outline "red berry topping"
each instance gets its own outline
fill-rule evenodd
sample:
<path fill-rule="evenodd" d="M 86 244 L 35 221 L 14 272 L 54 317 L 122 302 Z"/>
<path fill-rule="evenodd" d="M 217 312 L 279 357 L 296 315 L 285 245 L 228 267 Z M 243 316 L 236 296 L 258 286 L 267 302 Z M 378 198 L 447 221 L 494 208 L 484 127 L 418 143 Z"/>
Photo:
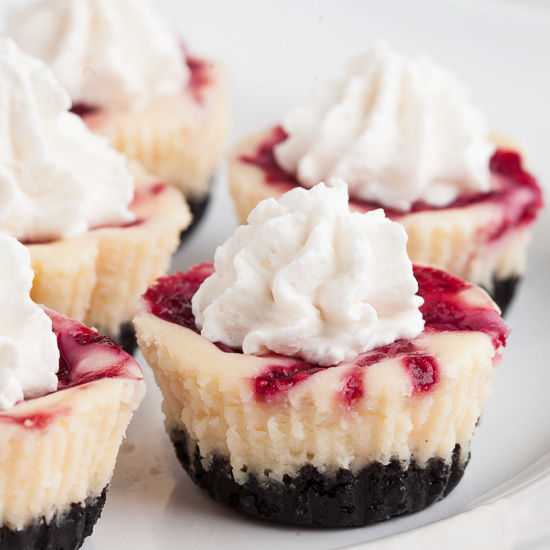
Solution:
<path fill-rule="evenodd" d="M 195 319 L 192 312 L 191 299 L 205 279 L 215 271 L 212 263 L 203 263 L 193 267 L 187 272 L 159 278 L 153 286 L 149 287 L 144 296 L 150 312 L 162 319 L 196 331 Z"/>
<path fill-rule="evenodd" d="M 412 268 L 419 285 L 418 294 L 425 299 L 421 309 L 425 322 L 425 330 L 437 332 L 450 331 L 481 331 L 490 336 L 496 349 L 504 346 L 509 331 L 499 314 L 489 305 L 481 307 L 469 305 L 461 294 L 473 285 L 436 268 L 416 265 Z M 362 369 L 384 360 L 400 358 L 404 368 L 410 376 L 414 392 L 429 392 L 439 380 L 439 373 L 436 359 L 421 349 L 412 340 L 399 340 L 387 346 L 382 346 L 359 355 L 344 376 L 338 395 L 341 402 L 350 408 L 364 393 Z M 149 288 L 144 297 L 149 311 L 160 318 L 198 332 L 191 306 L 192 297 L 204 280 L 215 271 L 211 262 L 192 267 L 187 273 L 180 273 L 159 279 L 155 285 Z M 284 393 L 303 381 L 328 367 L 324 367 L 299 360 L 289 362 L 287 357 L 274 356 L 274 362 L 251 381 L 255 398 L 268 403 L 278 401 Z M 242 353 L 221 343 L 215 343 L 223 352 Z"/>
<path fill-rule="evenodd" d="M 422 201 L 413 204 L 410 212 L 416 212 L 449 208 L 459 208 L 482 202 L 490 202 L 501 206 L 502 220 L 494 227 L 488 228 L 486 240 L 491 241 L 499 238 L 514 227 L 532 223 L 543 206 L 542 193 L 534 177 L 523 169 L 520 155 L 515 151 L 497 150 L 490 159 L 490 170 L 494 176 L 492 180 L 493 189 L 487 193 L 466 193 L 460 196 L 452 203 L 443 207 L 436 207 Z M 287 172 L 277 164 L 273 148 L 287 139 L 287 135 L 282 127 L 276 126 L 253 154 L 241 156 L 240 161 L 256 166 L 264 172 L 264 178 L 267 183 L 282 186 L 284 191 L 300 185 L 294 174 Z M 380 204 L 358 200 L 350 199 L 350 203 L 360 211 L 367 211 L 380 208 Z M 397 219 L 408 213 L 385 208 L 386 215 L 390 218 Z"/>

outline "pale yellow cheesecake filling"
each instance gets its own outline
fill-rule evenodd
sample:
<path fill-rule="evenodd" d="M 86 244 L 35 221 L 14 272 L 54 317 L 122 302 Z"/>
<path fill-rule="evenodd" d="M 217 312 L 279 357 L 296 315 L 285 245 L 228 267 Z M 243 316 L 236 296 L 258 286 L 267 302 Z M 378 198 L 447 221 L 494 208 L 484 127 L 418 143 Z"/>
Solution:
<path fill-rule="evenodd" d="M 387 359 L 360 369 L 364 393 L 352 406 L 346 406 L 339 397 L 344 378 L 356 367 L 352 361 L 317 372 L 285 392 L 274 402 L 259 401 L 253 390 L 252 380 L 268 367 L 289 360 L 281 357 L 272 358 L 224 352 L 193 331 L 160 319 L 148 312 L 141 312 L 134 320 L 140 346 L 162 392 L 167 431 L 186 430 L 193 445 L 197 442 L 206 467 L 214 454 L 228 457 L 236 481 L 244 482 L 250 471 L 263 478 L 281 479 L 286 474 L 293 475 L 308 463 L 327 473 L 344 467 L 356 471 L 373 462 L 386 464 L 394 458 L 406 463 L 413 458 L 421 465 L 434 456 L 449 462 L 455 445 L 460 444 L 462 461 L 467 460 L 470 439 L 490 392 L 490 382 L 495 372 L 496 351 L 489 336 L 480 332 L 425 332 L 412 341 L 416 346 L 436 359 L 439 371 L 439 381 L 428 391 L 415 391 L 412 380 L 399 358 Z M 467 299 L 487 308 L 488 297 L 479 289 L 469 289 Z"/>
<path fill-rule="evenodd" d="M 43 397 L 23 402 L 0 416 L 0 522 L 13 530 L 21 529 L 43 517 L 48 523 L 56 513 L 61 515 L 73 503 L 83 503 L 86 498 L 99 496 L 111 479 L 120 445 L 133 412 L 143 398 L 145 387 L 142 379 L 104 378 L 90 383 L 56 392 Z M 11 418 L 27 419 L 22 422 L 14 422 Z"/>

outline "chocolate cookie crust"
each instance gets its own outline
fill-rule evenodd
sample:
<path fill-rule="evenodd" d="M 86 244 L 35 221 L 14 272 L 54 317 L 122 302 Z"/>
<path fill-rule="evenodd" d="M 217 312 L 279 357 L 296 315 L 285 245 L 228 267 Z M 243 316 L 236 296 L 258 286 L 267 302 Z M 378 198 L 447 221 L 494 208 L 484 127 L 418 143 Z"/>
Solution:
<path fill-rule="evenodd" d="M 183 430 L 175 430 L 170 434 L 179 460 L 194 482 L 214 499 L 227 505 L 242 513 L 260 519 L 289 525 L 327 527 L 345 527 L 364 526 L 393 517 L 419 511 L 448 495 L 463 476 L 467 461 L 460 461 L 460 445 L 453 449 L 451 464 L 440 458 L 431 458 L 422 468 L 413 459 L 405 469 L 399 460 L 393 460 L 388 464 L 372 463 L 356 473 L 342 468 L 332 475 L 319 472 L 314 466 L 303 466 L 294 477 L 285 475 L 282 481 L 274 480 L 260 481 L 255 474 L 249 473 L 247 481 L 241 485 L 234 480 L 228 458 L 217 455 L 210 458 L 206 470 L 198 447 Z"/>
<path fill-rule="evenodd" d="M 23 529 L 15 531 L 6 526 L 0 527 L 0 550 L 74 550 L 81 547 L 85 538 L 91 535 L 94 526 L 101 514 L 106 499 L 107 487 L 105 487 L 100 496 L 86 499 L 84 503 L 73 503 L 68 510 L 60 514 L 55 514 L 48 524 L 43 517 Z"/>
<path fill-rule="evenodd" d="M 521 277 L 511 277 L 504 279 L 494 279 L 493 287 L 493 291 L 489 293 L 493 299 L 501 309 L 503 315 L 505 314 L 509 307 L 516 292 L 518 286 L 521 280 Z"/>

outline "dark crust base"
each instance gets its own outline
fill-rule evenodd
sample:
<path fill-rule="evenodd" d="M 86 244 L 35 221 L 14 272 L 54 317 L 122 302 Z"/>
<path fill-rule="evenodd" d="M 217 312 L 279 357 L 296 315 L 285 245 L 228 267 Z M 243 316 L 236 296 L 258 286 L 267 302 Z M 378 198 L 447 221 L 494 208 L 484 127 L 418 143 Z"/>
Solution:
<path fill-rule="evenodd" d="M 186 198 L 188 204 L 192 215 L 192 220 L 189 226 L 180 233 L 180 248 L 197 227 L 207 211 L 210 201 L 211 192 L 209 191 L 205 197 L 198 199 L 194 199 Z"/>
<path fill-rule="evenodd" d="M 422 468 L 413 461 L 404 471 L 400 462 L 394 459 L 387 465 L 374 463 L 355 473 L 347 469 L 340 469 L 334 476 L 319 472 L 314 466 L 304 466 L 295 477 L 286 476 L 282 481 L 260 482 L 255 475 L 249 474 L 246 483 L 241 485 L 234 480 L 228 458 L 216 455 L 210 460 L 208 470 L 204 469 L 198 446 L 191 442 L 185 431 L 177 430 L 170 434 L 179 460 L 193 481 L 214 499 L 250 516 L 267 521 L 290 525 L 328 527 L 358 527 L 419 511 L 448 495 L 462 478 L 467 462 L 460 462 L 460 445 L 455 446 L 450 465 L 440 458 L 431 458 Z"/>
<path fill-rule="evenodd" d="M 137 348 L 137 342 L 135 329 L 132 323 L 128 322 L 121 325 L 120 330 L 119 336 L 113 339 L 122 349 L 131 355 L 133 355 Z"/>
<path fill-rule="evenodd" d="M 85 538 L 91 535 L 94 526 L 101 514 L 106 498 L 107 486 L 99 497 L 87 498 L 83 504 L 72 504 L 69 510 L 61 514 L 56 514 L 48 524 L 43 517 L 22 530 L 14 531 L 6 526 L 0 527 L 0 549 L 11 550 L 73 550 L 81 547 Z"/>
<path fill-rule="evenodd" d="M 505 314 L 515 294 L 518 285 L 521 280 L 521 277 L 510 277 L 506 279 L 494 279 L 493 292 L 489 294 L 501 309 L 503 315 Z"/>

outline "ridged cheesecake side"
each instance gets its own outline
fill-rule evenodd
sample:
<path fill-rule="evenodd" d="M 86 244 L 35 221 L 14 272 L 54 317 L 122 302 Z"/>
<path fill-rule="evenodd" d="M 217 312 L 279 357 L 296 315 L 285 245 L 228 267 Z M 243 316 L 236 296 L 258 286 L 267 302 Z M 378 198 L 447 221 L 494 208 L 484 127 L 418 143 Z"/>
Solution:
<path fill-rule="evenodd" d="M 108 138 L 112 146 L 142 164 L 146 169 L 155 174 L 163 181 L 177 186 L 189 200 L 198 200 L 205 197 L 208 192 L 210 179 L 219 160 L 227 133 L 228 119 L 228 78 L 223 65 L 209 61 L 203 61 L 206 66 L 205 83 L 200 89 L 199 97 L 188 89 L 180 94 L 158 98 L 138 112 L 100 112 L 84 116 L 84 120 L 91 130 Z"/>
<path fill-rule="evenodd" d="M 127 227 L 98 228 L 76 237 L 50 243 L 27 245 L 35 277 L 31 294 L 32 299 L 115 338 L 119 336 L 120 326 L 132 319 L 137 300 L 150 283 L 167 271 L 173 254 L 177 250 L 181 231 L 191 223 L 189 209 L 180 193 L 175 188 L 156 184 L 150 176 L 145 177 L 140 170 L 137 182 L 137 198 L 132 208 L 140 223 Z"/>
<path fill-rule="evenodd" d="M 0 522 L 13 530 L 20 530 L 43 518 L 47 524 L 56 514 L 62 514 L 70 510 L 72 504 L 84 503 L 88 499 L 98 499 L 110 482 L 119 448 L 132 414 L 142 400 L 145 389 L 143 379 L 103 378 L 78 387 L 70 388 L 18 404 L 8 412 L 0 413 Z"/>

